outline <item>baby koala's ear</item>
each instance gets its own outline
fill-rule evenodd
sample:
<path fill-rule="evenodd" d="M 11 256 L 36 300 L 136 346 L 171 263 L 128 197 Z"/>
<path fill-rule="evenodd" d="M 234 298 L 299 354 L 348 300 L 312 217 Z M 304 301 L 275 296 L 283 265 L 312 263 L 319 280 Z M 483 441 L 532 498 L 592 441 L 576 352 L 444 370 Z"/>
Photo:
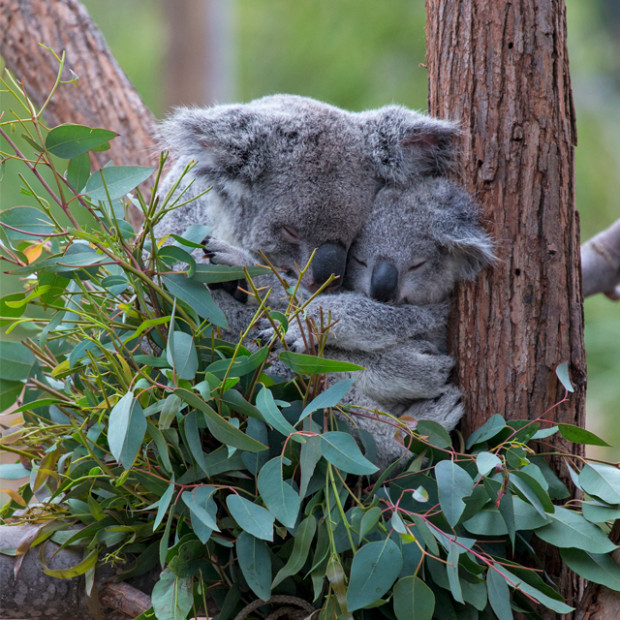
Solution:
<path fill-rule="evenodd" d="M 438 176 L 447 172 L 452 166 L 456 158 L 459 128 L 457 123 L 431 117 L 400 106 L 392 105 L 375 110 L 366 111 L 359 114 L 368 149 L 375 166 L 377 176 L 387 182 L 405 184 L 422 176 Z"/>
<path fill-rule="evenodd" d="M 242 104 L 216 106 L 207 108 L 177 108 L 160 126 L 160 147 L 171 152 L 173 156 L 196 160 L 197 164 L 196 173 L 224 177 L 235 178 L 251 182 L 259 176 L 265 167 L 265 147 L 261 145 L 265 142 L 267 122 L 260 113 Z"/>
<path fill-rule="evenodd" d="M 473 280 L 482 269 L 495 263 L 496 259 L 493 241 L 483 228 L 480 222 L 480 211 L 478 206 L 464 189 L 451 183 L 452 191 L 448 200 L 437 209 L 433 230 L 433 235 L 439 244 L 444 247 L 455 260 L 457 267 L 457 280 Z"/>

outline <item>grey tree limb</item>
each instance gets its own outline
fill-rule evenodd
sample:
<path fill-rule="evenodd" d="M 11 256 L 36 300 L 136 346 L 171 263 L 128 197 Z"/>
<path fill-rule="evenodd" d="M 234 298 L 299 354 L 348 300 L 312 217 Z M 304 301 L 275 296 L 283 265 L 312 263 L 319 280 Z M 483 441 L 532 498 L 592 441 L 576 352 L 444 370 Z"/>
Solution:
<path fill-rule="evenodd" d="M 616 301 L 620 299 L 620 218 L 611 225 L 584 243 L 581 248 L 583 295 L 587 297 L 599 293 L 603 293 L 609 298 Z"/>

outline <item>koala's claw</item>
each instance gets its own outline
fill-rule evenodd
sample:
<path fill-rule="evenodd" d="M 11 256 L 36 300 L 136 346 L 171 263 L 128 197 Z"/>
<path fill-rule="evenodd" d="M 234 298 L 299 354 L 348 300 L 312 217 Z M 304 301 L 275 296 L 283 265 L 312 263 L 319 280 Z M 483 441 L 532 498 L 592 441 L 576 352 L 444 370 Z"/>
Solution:
<path fill-rule="evenodd" d="M 219 264 L 231 266 L 249 266 L 255 264 L 256 261 L 247 252 L 224 241 L 210 237 L 206 237 L 202 242 L 204 255 L 209 258 L 212 264 Z"/>

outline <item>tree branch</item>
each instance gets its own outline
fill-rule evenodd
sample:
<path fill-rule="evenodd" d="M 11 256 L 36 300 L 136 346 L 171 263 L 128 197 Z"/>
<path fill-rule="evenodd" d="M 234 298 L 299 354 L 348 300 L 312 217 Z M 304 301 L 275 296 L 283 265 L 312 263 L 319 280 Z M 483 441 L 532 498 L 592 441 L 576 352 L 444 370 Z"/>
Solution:
<path fill-rule="evenodd" d="M 582 245 L 581 250 L 583 293 L 584 297 L 599 293 L 603 293 L 612 300 L 620 300 L 620 219 L 590 239 Z"/>
<path fill-rule="evenodd" d="M 111 160 L 117 165 L 158 165 L 158 155 L 153 133 L 156 121 L 109 50 L 102 34 L 78 0 L 0 0 L 0 53 L 9 69 L 24 86 L 30 98 L 39 108 L 45 102 L 56 78 L 58 65 L 53 55 L 41 45 L 50 46 L 58 55 L 64 49 L 66 57 L 63 79 L 70 79 L 74 75 L 79 78 L 78 88 L 69 84 L 59 87 L 44 113 L 49 124 L 73 123 L 105 128 L 119 133 L 119 138 L 111 141 L 110 150 L 96 154 L 95 161 L 100 167 Z M 131 221 L 135 228 L 140 222 L 135 214 Z"/>
<path fill-rule="evenodd" d="M 99 591 L 98 599 L 88 600 L 83 576 L 67 579 L 62 579 L 46 575 L 43 571 L 42 558 L 46 566 L 53 569 L 66 569 L 76 566 L 82 559 L 82 552 L 69 548 L 59 550 L 59 545 L 48 541 L 27 551 L 25 556 L 12 557 L 0 553 L 0 619 L 21 618 L 55 620 L 81 620 L 96 618 L 98 602 L 106 620 L 126 620 L 147 610 L 151 605 L 149 596 L 132 585 L 112 583 L 114 572 L 108 565 L 97 569 L 94 592 Z M 0 548 L 4 550 L 16 549 L 33 537 L 36 525 L 2 525 L 0 529 Z M 144 586 L 150 591 L 157 578 L 157 570 L 153 570 L 146 577 Z"/>

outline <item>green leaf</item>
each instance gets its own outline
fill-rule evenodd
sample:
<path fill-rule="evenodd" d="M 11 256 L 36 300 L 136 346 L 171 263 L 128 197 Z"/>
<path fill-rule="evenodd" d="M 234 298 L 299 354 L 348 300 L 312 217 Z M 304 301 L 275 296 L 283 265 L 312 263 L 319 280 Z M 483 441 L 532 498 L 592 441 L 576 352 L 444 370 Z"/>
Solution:
<path fill-rule="evenodd" d="M 18 229 L 23 232 L 12 230 L 8 228 L 4 229 L 6 234 L 9 239 L 16 240 L 22 239 L 33 240 L 39 237 L 44 237 L 55 232 L 55 227 L 53 223 L 41 210 L 34 207 L 25 206 L 23 207 L 14 207 L 4 210 L 0 215 L 0 223 Z"/>
<path fill-rule="evenodd" d="M 198 416 L 196 411 L 192 411 L 183 417 L 183 428 L 187 445 L 196 464 L 207 477 L 211 473 L 208 471 L 198 425 Z"/>
<path fill-rule="evenodd" d="M 97 550 L 95 549 L 88 553 L 84 559 L 76 565 L 69 568 L 55 569 L 51 569 L 43 565 L 43 572 L 47 575 L 57 578 L 64 579 L 70 579 L 84 574 L 96 565 L 98 557 Z"/>
<path fill-rule="evenodd" d="M 458 602 L 464 604 L 463 594 L 459 580 L 458 570 L 459 566 L 459 558 L 460 552 L 459 548 L 455 543 L 451 543 L 449 549 L 446 566 L 446 571 L 450 590 L 453 598 Z"/>
<path fill-rule="evenodd" d="M 590 581 L 603 585 L 616 592 L 620 592 L 620 567 L 610 555 L 594 554 L 577 549 L 561 549 L 560 554 L 564 562 L 575 572 L 582 577 Z"/>
<path fill-rule="evenodd" d="M 317 524 L 315 517 L 310 515 L 300 523 L 295 532 L 294 543 L 293 549 L 284 567 L 280 568 L 271 586 L 273 589 L 288 577 L 293 576 L 299 573 L 306 562 L 312 541 L 316 532 Z"/>
<path fill-rule="evenodd" d="M 598 523 L 613 522 L 620 518 L 620 505 L 612 506 L 594 501 L 584 502 L 582 504 L 582 514 L 590 523 Z"/>
<path fill-rule="evenodd" d="M 191 609 L 193 604 L 193 581 L 191 577 L 178 577 L 170 568 L 165 568 L 161 574 L 159 580 L 152 589 L 151 599 L 153 607 L 157 620 L 184 620 Z"/>
<path fill-rule="evenodd" d="M 23 478 L 30 478 L 31 471 L 23 466 L 21 463 L 7 463 L 5 464 L 0 464 L 0 479 L 11 480 L 17 480 Z"/>
<path fill-rule="evenodd" d="M 67 170 L 67 180 L 76 193 L 80 193 L 85 186 L 90 176 L 91 171 L 90 164 L 90 158 L 88 154 L 85 153 L 70 160 Z"/>
<path fill-rule="evenodd" d="M 535 530 L 536 535 L 544 541 L 561 548 L 578 548 L 595 554 L 608 553 L 618 548 L 609 539 L 600 528 L 590 523 L 578 513 L 561 507 L 557 506 L 554 514 L 550 515 L 552 522 L 548 525 L 542 527 Z"/>
<path fill-rule="evenodd" d="M 225 315 L 217 305 L 206 287 L 193 279 L 189 279 L 183 274 L 178 274 L 170 274 L 162 276 L 165 286 L 171 294 L 187 304 L 191 308 L 201 317 L 207 319 L 213 324 L 225 328 L 229 328 Z"/>
<path fill-rule="evenodd" d="M 397 620 L 431 620 L 435 607 L 435 597 L 433 591 L 419 578 L 413 575 L 399 579 L 394 586 L 393 591 L 393 602 L 394 610 Z"/>
<path fill-rule="evenodd" d="M 264 502 L 268 509 L 281 523 L 287 527 L 293 528 L 295 525 L 300 506 L 301 501 L 299 496 L 288 482 L 284 481 L 282 469 L 282 457 L 275 457 L 266 463 L 261 469 L 257 478 L 257 484 L 259 492 Z"/>
<path fill-rule="evenodd" d="M 448 522 L 452 527 L 457 524 L 466 506 L 463 498 L 471 495 L 473 488 L 473 481 L 469 474 L 462 468 L 451 460 L 442 460 L 435 467 L 435 475 L 437 481 L 440 505 Z"/>
<path fill-rule="evenodd" d="M 175 488 L 174 482 L 171 482 L 166 490 L 159 500 L 153 505 L 153 507 L 157 506 L 157 513 L 153 525 L 153 531 L 156 531 L 166 514 L 173 496 Z"/>
<path fill-rule="evenodd" d="M 245 278 L 245 269 L 251 277 L 272 273 L 271 268 L 255 266 L 245 267 L 239 267 L 222 265 L 206 264 L 197 264 L 193 278 L 199 282 L 208 283 L 208 284 L 238 280 Z"/>
<path fill-rule="evenodd" d="M 105 144 L 120 134 L 104 129 L 98 129 L 76 124 L 65 124 L 56 127 L 51 130 L 46 137 L 45 144 L 47 150 L 55 156 L 65 159 L 72 159 Z"/>
<path fill-rule="evenodd" d="M 576 443 L 608 447 L 611 445 L 593 433 L 577 426 L 566 424 L 558 424 L 558 426 L 560 433 L 564 438 Z"/>
<path fill-rule="evenodd" d="M 240 527 L 256 538 L 273 542 L 273 531 L 274 517 L 268 510 L 236 494 L 229 494 L 226 499 L 227 506 L 232 516 Z"/>
<path fill-rule="evenodd" d="M 247 583 L 250 588 L 258 598 L 264 601 L 268 601 L 271 596 L 271 558 L 268 546 L 265 542 L 254 537 L 246 532 L 242 532 L 237 539 L 236 548 L 239 565 L 243 575 Z"/>
<path fill-rule="evenodd" d="M 320 394 L 309 403 L 303 410 L 299 418 L 300 421 L 315 411 L 336 406 L 349 391 L 354 381 L 352 378 L 339 381 Z"/>
<path fill-rule="evenodd" d="M 153 168 L 134 166 L 109 166 L 93 173 L 86 184 L 85 191 L 93 202 L 107 202 L 109 194 L 109 200 L 113 201 L 124 196 L 144 181 L 154 172 Z"/>
<path fill-rule="evenodd" d="M 205 526 L 211 530 L 220 531 L 216 520 L 217 506 L 212 495 L 218 490 L 215 486 L 203 485 L 196 488 L 192 491 L 186 491 L 181 494 L 181 498 L 185 504 L 190 510 L 193 523 L 195 518 Z"/>
<path fill-rule="evenodd" d="M 546 492 L 536 479 L 520 471 L 512 471 L 510 474 L 510 485 L 517 489 L 542 517 L 546 518 L 548 513 L 553 513 L 555 508 Z"/>
<path fill-rule="evenodd" d="M 378 467 L 376 466 L 363 456 L 357 444 L 354 439 L 350 434 L 337 431 L 324 433 L 320 436 L 322 453 L 326 460 L 339 469 L 346 472 L 358 475 L 369 475 L 378 471 Z"/>
<path fill-rule="evenodd" d="M 498 414 L 494 414 L 485 424 L 473 432 L 468 439 L 466 445 L 468 449 L 477 444 L 482 443 L 494 437 L 502 431 L 506 426 L 504 418 Z"/>
<path fill-rule="evenodd" d="M 382 541 L 371 542 L 361 547 L 354 557 L 351 567 L 350 579 L 347 594 L 347 607 L 350 612 L 367 607 L 379 599 L 388 591 L 399 575 L 402 565 L 402 554 L 397 544 L 388 538 Z"/>
<path fill-rule="evenodd" d="M 578 477 L 579 484 L 582 489 L 590 495 L 594 496 L 609 504 L 620 504 L 620 469 L 612 465 L 590 463 L 584 466 Z"/>
<path fill-rule="evenodd" d="M 481 536 L 502 536 L 509 533 L 502 511 L 494 505 L 485 507 L 468 520 L 463 523 L 464 527 L 473 534 Z M 543 517 L 528 503 L 516 496 L 512 496 L 508 495 L 503 495 L 512 501 L 515 526 L 517 530 L 533 530 L 549 523 L 550 519 L 550 514 Z"/>
<path fill-rule="evenodd" d="M 510 595 L 508 585 L 504 577 L 497 572 L 493 567 L 489 567 L 487 571 L 487 579 L 486 579 L 489 603 L 498 620 L 513 620 L 513 615 L 510 603 Z"/>
<path fill-rule="evenodd" d="M 427 442 L 432 446 L 443 448 L 449 448 L 452 442 L 448 433 L 443 426 L 436 422 L 431 420 L 420 420 L 415 429 L 418 434 L 427 438 Z"/>
<path fill-rule="evenodd" d="M 0 379 L 7 381 L 22 381 L 27 378 L 35 361 L 34 355 L 26 346 L 19 342 L 0 341 Z"/>
<path fill-rule="evenodd" d="M 0 410 L 4 410 L 16 404 L 24 388 L 24 384 L 20 381 L 7 381 L 0 378 Z"/>
<path fill-rule="evenodd" d="M 295 353 L 288 351 L 284 351 L 279 354 L 279 359 L 288 367 L 296 373 L 312 375 L 317 374 L 333 372 L 344 372 L 349 371 L 362 370 L 363 367 L 350 363 L 321 358 L 311 355 Z"/>
<path fill-rule="evenodd" d="M 480 475 L 485 476 L 495 468 L 502 465 L 502 461 L 497 455 L 487 452 L 480 452 L 476 457 L 476 464 L 478 471 Z"/>
<path fill-rule="evenodd" d="M 309 483 L 315 470 L 316 466 L 322 457 L 321 444 L 321 440 L 319 436 L 307 437 L 306 442 L 301 446 L 299 462 L 301 471 L 300 490 L 300 496 L 305 497 Z"/>
<path fill-rule="evenodd" d="M 566 361 L 559 364 L 556 369 L 556 375 L 564 387 L 568 392 L 574 392 L 574 388 L 570 380 L 568 365 Z"/>
<path fill-rule="evenodd" d="M 127 392 L 114 406 L 110 414 L 108 424 L 108 444 L 113 456 L 126 470 L 130 469 L 142 445 L 146 430 L 147 424 L 142 408 L 131 392 Z"/>
<path fill-rule="evenodd" d="M 168 362 L 174 369 L 178 378 L 188 380 L 193 380 L 198 369 L 198 357 L 193 338 L 191 335 L 184 332 L 170 329 L 168 333 L 168 340 L 166 350 L 166 358 Z"/>
<path fill-rule="evenodd" d="M 562 614 L 569 613 L 575 609 L 562 602 L 552 598 L 524 581 L 520 579 L 509 571 L 503 566 L 496 567 L 508 578 L 514 583 L 517 584 L 518 589 L 527 594 L 550 609 Z"/>
<path fill-rule="evenodd" d="M 284 417 L 276 404 L 271 391 L 263 386 L 256 399 L 256 405 L 262 415 L 264 420 L 273 428 L 286 437 L 297 431 Z"/>
<path fill-rule="evenodd" d="M 267 446 L 253 439 L 234 426 L 215 411 L 197 395 L 183 388 L 176 388 L 174 393 L 191 406 L 201 411 L 205 416 L 205 420 L 211 434 L 217 439 L 224 444 L 252 452 L 259 452 L 267 449 Z"/>

